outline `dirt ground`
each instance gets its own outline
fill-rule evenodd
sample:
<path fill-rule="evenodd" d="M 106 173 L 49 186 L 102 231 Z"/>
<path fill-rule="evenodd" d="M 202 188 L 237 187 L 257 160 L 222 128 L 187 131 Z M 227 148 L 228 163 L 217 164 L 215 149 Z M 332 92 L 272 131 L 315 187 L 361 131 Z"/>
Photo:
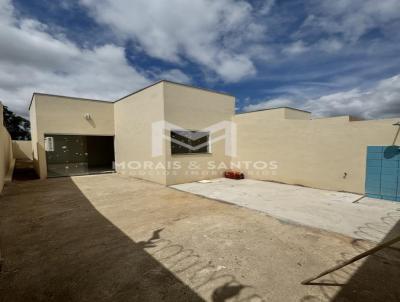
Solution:
<path fill-rule="evenodd" d="M 400 251 L 388 249 L 351 266 L 318 280 L 314 285 L 305 286 L 300 284 L 302 280 L 320 272 L 373 246 L 370 242 L 358 240 L 320 230 L 282 222 L 259 212 L 182 192 L 156 184 L 114 174 L 13 182 L 6 186 L 0 199 L 0 243 L 2 262 L 0 277 L 0 301 L 211 301 L 215 302 L 230 301 L 353 301 L 400 301 Z"/>

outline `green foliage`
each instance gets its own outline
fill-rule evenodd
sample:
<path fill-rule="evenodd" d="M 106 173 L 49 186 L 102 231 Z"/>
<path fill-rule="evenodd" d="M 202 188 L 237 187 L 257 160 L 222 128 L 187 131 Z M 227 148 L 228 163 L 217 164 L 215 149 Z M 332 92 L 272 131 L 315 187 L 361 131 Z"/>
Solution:
<path fill-rule="evenodd" d="M 17 115 L 13 112 L 9 110 L 6 106 L 3 107 L 4 111 L 4 124 L 11 136 L 13 140 L 29 140 L 31 139 L 30 130 L 30 122 L 24 118 Z"/>

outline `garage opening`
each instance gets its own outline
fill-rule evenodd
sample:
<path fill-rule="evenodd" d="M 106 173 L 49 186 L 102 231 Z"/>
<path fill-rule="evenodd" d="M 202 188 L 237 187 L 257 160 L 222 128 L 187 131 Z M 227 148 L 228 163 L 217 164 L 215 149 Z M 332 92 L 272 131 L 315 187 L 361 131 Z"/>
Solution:
<path fill-rule="evenodd" d="M 73 135 L 59 135 L 45 134 L 45 143 L 47 166 L 47 171 L 48 177 L 55 177 L 81 175 L 108 173 L 114 172 L 114 136 L 95 136 Z"/>

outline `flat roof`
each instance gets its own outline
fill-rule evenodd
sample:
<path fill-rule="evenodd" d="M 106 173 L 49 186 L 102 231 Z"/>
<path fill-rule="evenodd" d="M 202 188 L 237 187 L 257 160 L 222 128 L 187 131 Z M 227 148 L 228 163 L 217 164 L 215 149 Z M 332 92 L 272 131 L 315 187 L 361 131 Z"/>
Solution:
<path fill-rule="evenodd" d="M 69 96 L 64 95 L 50 94 L 46 93 L 34 92 L 32 95 L 30 103 L 28 110 L 30 110 L 32 104 L 33 98 L 36 95 L 40 95 L 47 96 L 64 98 L 82 100 L 87 101 L 102 102 L 109 103 L 113 103 L 113 101 L 111 101 L 95 99 L 86 98 Z"/>
<path fill-rule="evenodd" d="M 308 113 L 312 114 L 310 113 L 312 112 L 308 111 L 299 109 L 287 106 L 280 106 L 282 107 L 277 107 L 261 109 L 252 111 L 245 112 L 241 112 L 234 114 L 237 115 L 251 113 L 263 111 L 279 109 L 289 109 L 298 111 Z"/>
<path fill-rule="evenodd" d="M 221 92 L 209 89 L 196 86 L 182 83 L 172 81 L 168 80 L 160 80 L 145 87 L 137 90 L 133 92 L 128 94 L 125 96 L 120 98 L 113 102 L 117 102 L 125 98 L 135 94 L 144 90 L 151 87 L 163 82 L 169 83 L 171 84 L 178 85 L 191 88 L 205 91 L 213 93 L 225 95 L 229 96 L 234 97 L 234 96 L 224 92 Z"/>
<path fill-rule="evenodd" d="M 205 91 L 229 96 L 234 97 L 234 96 L 227 93 L 215 91 L 210 89 L 203 88 L 192 85 L 180 83 L 168 80 L 161 80 L 144 87 L 134 91 L 118 99 L 113 101 L 111 100 L 103 100 L 86 98 L 76 97 L 67 96 L 63 95 L 51 94 L 35 92 L 32 95 L 28 110 L 30 110 L 32 103 L 34 95 L 41 95 L 66 98 L 72 99 L 76 99 L 90 101 L 102 102 L 115 103 L 124 99 L 130 96 L 140 92 L 151 87 L 163 82 L 172 83 L 170 84 L 178 85 L 191 88 Z"/>
<path fill-rule="evenodd" d="M 164 81 L 165 80 L 161 80 L 159 81 L 158 81 L 149 85 L 134 91 L 114 101 L 113 103 L 115 103 L 119 101 L 123 100 L 123 99 L 140 92 L 151 87 L 156 85 Z"/>

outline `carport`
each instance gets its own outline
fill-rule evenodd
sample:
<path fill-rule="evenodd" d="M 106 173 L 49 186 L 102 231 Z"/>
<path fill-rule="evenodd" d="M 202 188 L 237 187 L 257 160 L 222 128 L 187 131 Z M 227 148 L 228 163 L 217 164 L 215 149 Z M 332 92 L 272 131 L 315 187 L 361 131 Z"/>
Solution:
<path fill-rule="evenodd" d="M 115 171 L 113 166 L 114 158 L 114 136 L 108 136 L 80 135 L 45 134 L 45 146 L 47 166 L 47 173 L 48 177 L 54 177 L 80 175 L 107 173 Z"/>

